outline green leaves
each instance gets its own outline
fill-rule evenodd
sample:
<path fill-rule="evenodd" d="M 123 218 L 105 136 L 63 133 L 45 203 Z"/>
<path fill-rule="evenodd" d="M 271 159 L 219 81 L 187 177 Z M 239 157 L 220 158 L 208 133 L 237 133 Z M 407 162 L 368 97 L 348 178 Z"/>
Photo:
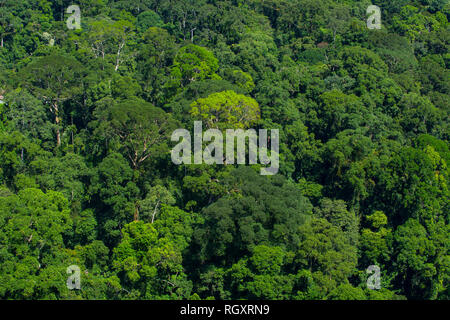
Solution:
<path fill-rule="evenodd" d="M 65 293 L 64 271 L 66 266 L 62 263 L 67 257 L 63 237 L 73 227 L 67 200 L 60 193 L 52 191 L 44 193 L 38 189 L 23 189 L 16 195 L 0 196 L 0 241 L 2 245 L 0 251 L 0 275 L 3 280 L 0 284 L 0 296 L 16 299 L 26 298 L 33 299 L 62 297 Z"/>
<path fill-rule="evenodd" d="M 439 174 L 436 174 L 436 166 L 439 163 L 434 162 L 426 152 L 412 148 L 403 148 L 398 154 L 393 157 L 389 165 L 391 176 L 388 180 L 383 181 L 386 187 L 386 191 L 385 198 L 388 204 L 393 208 L 396 221 L 404 222 L 410 217 L 418 219 L 424 223 L 427 221 L 441 218 L 445 219 L 446 214 L 442 211 L 448 198 L 448 190 L 445 182 L 446 178 L 441 179 Z M 442 170 L 442 174 L 446 177 L 446 170 Z M 429 155 L 435 154 L 431 149 Z"/>
<path fill-rule="evenodd" d="M 159 15 L 155 12 L 151 10 L 147 10 L 149 11 L 144 11 L 137 16 L 136 27 L 142 32 L 148 30 L 148 28 L 153 27 L 161 27 L 164 25 L 163 21 Z"/>
<path fill-rule="evenodd" d="M 46 103 L 50 104 L 59 103 L 73 96 L 77 90 L 83 70 L 81 64 L 73 58 L 55 53 L 53 53 L 46 56 L 40 57 L 33 61 L 21 71 L 21 79 L 29 89 L 39 97 Z"/>
<path fill-rule="evenodd" d="M 200 262 L 214 262 L 218 265 L 228 265 L 249 252 L 254 246 L 271 243 L 285 247 L 292 248 L 296 246 L 299 238 L 298 227 L 303 224 L 310 214 L 312 209 L 308 200 L 302 196 L 299 190 L 279 176 L 275 176 L 271 179 L 264 178 L 251 169 L 243 167 L 235 170 L 227 183 L 229 190 L 229 195 L 223 197 L 203 210 L 202 214 L 205 218 L 205 224 L 195 232 L 196 243 L 201 249 L 199 256 Z M 232 193 L 236 188 L 238 193 Z"/>
<path fill-rule="evenodd" d="M 184 294 L 190 295 L 190 290 L 186 291 L 176 289 L 186 285 L 183 275 L 182 258 L 180 249 L 171 239 L 161 236 L 155 228 L 156 224 L 146 223 L 142 221 L 134 221 L 123 228 L 122 233 L 123 237 L 121 243 L 114 249 L 113 266 L 118 271 L 121 276 L 123 285 L 128 288 L 134 288 L 138 290 L 138 294 L 143 298 L 150 299 L 154 299 L 168 293 L 172 298 L 177 296 L 176 292 Z"/>
<path fill-rule="evenodd" d="M 191 82 L 206 79 L 221 79 L 215 72 L 218 70 L 218 61 L 208 49 L 193 44 L 189 44 L 179 50 L 174 59 L 174 64 L 172 68 L 172 77 L 175 79 L 180 81 L 181 86 L 185 86 Z"/>
<path fill-rule="evenodd" d="M 40 189 L 26 189 L 19 191 L 18 196 L 13 196 L 1 199 L 2 203 L 2 216 L 7 225 L 7 229 L 10 233 L 14 230 L 19 231 L 9 235 L 10 240 L 24 249 L 23 244 L 29 244 L 30 248 L 35 248 L 42 245 L 51 247 L 56 246 L 63 247 L 63 241 L 62 236 L 71 226 L 72 222 L 69 213 L 67 200 L 58 192 L 50 191 L 45 195 Z"/>
<path fill-rule="evenodd" d="M 67 1 L 0 0 L 0 125 L 0 299 L 399 299 L 449 299 L 449 153 L 448 138 L 449 64 L 449 7 L 443 0 L 411 1 L 376 0 L 382 11 L 382 30 L 369 30 L 366 25 L 367 2 L 327 0 L 261 0 L 82 1 L 82 30 L 68 30 L 64 22 Z M 200 164 L 175 166 L 170 160 L 169 138 L 176 128 L 191 128 L 194 121 L 202 121 L 206 129 L 278 129 L 281 136 L 279 175 L 264 178 L 258 174 L 259 165 L 243 167 Z M 81 290 L 68 290 L 66 268 L 74 263 L 81 268 Z M 368 290 L 366 269 L 376 264 L 381 270 L 381 290 Z"/>
<path fill-rule="evenodd" d="M 250 262 L 255 271 L 260 274 L 265 274 L 274 275 L 280 273 L 282 264 L 284 259 L 285 253 L 280 247 L 268 247 L 264 245 L 256 246 L 253 250 L 253 254 L 251 258 L 250 257 Z"/>
<path fill-rule="evenodd" d="M 101 109 L 97 112 L 97 120 L 98 125 L 95 129 L 95 134 L 102 139 L 117 141 L 121 144 L 117 147 L 127 158 L 134 169 L 139 168 L 147 159 L 151 160 L 152 155 L 156 153 L 162 155 L 168 151 L 167 143 L 172 132 L 176 127 L 176 122 L 167 114 L 161 109 L 155 107 L 149 103 L 135 97 L 125 100 L 120 100 L 114 103 L 109 108 Z"/>
<path fill-rule="evenodd" d="M 324 219 L 318 218 L 313 218 L 298 229 L 300 237 L 298 244 L 298 248 L 295 259 L 301 268 L 308 269 L 313 272 L 319 272 L 333 280 L 339 282 L 344 281 L 354 272 L 357 262 L 356 247 L 352 246 L 350 241 L 345 236 L 344 232 Z"/>
<path fill-rule="evenodd" d="M 214 93 L 205 98 L 201 98 L 192 103 L 191 106 L 190 113 L 193 117 L 202 119 L 207 127 L 218 129 L 248 128 L 258 120 L 260 119 L 260 112 L 258 103 L 252 98 L 228 90 L 222 92 Z"/>
<path fill-rule="evenodd" d="M 395 237 L 397 251 L 396 260 L 396 266 L 398 269 L 398 273 L 397 277 L 402 281 L 405 290 L 409 296 L 426 295 L 429 299 L 437 294 L 436 289 L 430 280 L 437 276 L 436 267 L 430 260 L 434 257 L 436 248 L 431 240 L 427 236 L 425 228 L 416 220 L 410 219 L 404 225 L 400 226 L 396 232 Z"/>
<path fill-rule="evenodd" d="M 361 264 L 366 265 L 378 264 L 389 261 L 391 258 L 391 238 L 392 230 L 386 227 L 388 222 L 387 217 L 382 211 L 376 211 L 372 214 L 365 217 L 370 227 L 362 229 L 360 238 Z"/>
<path fill-rule="evenodd" d="M 101 162 L 92 178 L 89 192 L 94 199 L 99 199 L 95 202 L 100 212 L 96 219 L 102 227 L 104 241 L 108 244 L 117 242 L 120 235 L 120 229 L 123 225 L 132 221 L 133 216 L 135 209 L 135 200 L 139 192 L 139 190 L 134 182 L 132 182 L 133 176 L 133 171 L 128 164 L 122 155 L 116 153 L 112 153 Z"/>

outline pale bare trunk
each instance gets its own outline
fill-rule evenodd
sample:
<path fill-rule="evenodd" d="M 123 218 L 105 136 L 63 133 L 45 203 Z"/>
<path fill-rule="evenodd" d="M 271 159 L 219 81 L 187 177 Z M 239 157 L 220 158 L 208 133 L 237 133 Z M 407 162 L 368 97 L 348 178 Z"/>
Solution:
<path fill-rule="evenodd" d="M 160 201 L 158 200 L 157 204 L 156 205 L 152 216 L 152 220 L 151 223 L 153 224 L 155 216 L 156 216 L 158 206 L 159 206 Z"/>

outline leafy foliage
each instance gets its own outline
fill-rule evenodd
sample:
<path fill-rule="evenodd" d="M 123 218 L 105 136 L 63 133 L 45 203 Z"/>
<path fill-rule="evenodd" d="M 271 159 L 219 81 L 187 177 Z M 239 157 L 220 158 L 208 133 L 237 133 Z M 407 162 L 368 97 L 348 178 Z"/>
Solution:
<path fill-rule="evenodd" d="M 450 262 L 449 243 L 449 107 L 449 4 L 445 1 L 375 1 L 382 11 L 382 29 L 373 31 L 366 27 L 368 1 L 307 0 L 223 1 L 189 0 L 81 1 L 81 30 L 68 30 L 64 22 L 68 1 L 0 0 L 0 299 L 449 299 Z M 171 134 L 176 128 L 192 128 L 193 121 L 202 121 L 206 129 L 278 129 L 280 134 L 280 169 L 275 176 L 259 176 L 259 165 L 174 165 L 170 160 Z M 66 268 L 75 264 L 81 268 L 81 290 L 68 290 Z M 377 264 L 381 273 L 381 290 L 368 290 L 366 269 Z"/>

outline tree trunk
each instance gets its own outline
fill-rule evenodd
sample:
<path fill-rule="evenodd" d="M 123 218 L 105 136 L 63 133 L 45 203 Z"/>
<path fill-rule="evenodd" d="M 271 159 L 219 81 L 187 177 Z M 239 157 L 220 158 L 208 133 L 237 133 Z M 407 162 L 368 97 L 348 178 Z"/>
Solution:
<path fill-rule="evenodd" d="M 193 28 L 195 29 L 191 29 L 191 43 L 195 42 L 194 41 L 194 31 L 198 28 Z"/>
<path fill-rule="evenodd" d="M 61 144 L 61 135 L 60 130 L 58 127 L 56 132 L 57 138 L 57 146 L 58 148 Z"/>
<path fill-rule="evenodd" d="M 59 113 L 58 104 L 56 101 L 53 106 L 55 117 L 55 122 L 57 126 L 56 133 L 57 142 L 57 146 L 58 148 L 61 144 L 61 135 L 59 127 L 60 121 L 60 119 L 58 113 Z"/>
<path fill-rule="evenodd" d="M 139 219 L 139 211 L 138 206 L 135 206 L 134 219 L 134 221 L 138 221 Z"/>
<path fill-rule="evenodd" d="M 333 33 L 333 48 L 335 48 L 335 46 L 336 34 L 337 32 L 334 28 Z"/>
<path fill-rule="evenodd" d="M 153 224 L 155 216 L 156 216 L 158 206 L 159 206 L 160 201 L 158 199 L 158 201 L 154 209 L 154 211 L 152 215 L 152 218 L 151 223 Z"/>
<path fill-rule="evenodd" d="M 118 69 L 120 64 L 120 59 L 121 51 L 123 48 L 125 44 L 125 39 L 119 46 L 116 57 L 115 73 Z"/>

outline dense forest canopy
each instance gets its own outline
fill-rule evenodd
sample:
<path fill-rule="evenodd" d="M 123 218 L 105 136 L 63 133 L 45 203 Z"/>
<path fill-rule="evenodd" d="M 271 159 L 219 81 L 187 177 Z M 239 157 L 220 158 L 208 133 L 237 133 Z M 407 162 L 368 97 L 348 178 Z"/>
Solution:
<path fill-rule="evenodd" d="M 450 299 L 449 199 L 450 3 L 445 0 L 76 0 L 0 0 L 0 299 Z M 260 165 L 174 164 L 171 160 L 171 133 L 178 128 L 193 129 L 195 121 L 202 121 L 206 128 L 278 129 L 280 166 L 276 176 L 260 176 Z M 71 290 L 66 284 L 68 265 L 80 266 L 81 290 Z M 381 8 L 381 28 L 369 28 L 367 9 L 371 4 Z M 380 269 L 381 289 L 372 290 L 367 286 L 369 265 Z M 75 3 L 81 10 L 80 28 L 67 28 L 74 13 L 66 10 Z"/>

